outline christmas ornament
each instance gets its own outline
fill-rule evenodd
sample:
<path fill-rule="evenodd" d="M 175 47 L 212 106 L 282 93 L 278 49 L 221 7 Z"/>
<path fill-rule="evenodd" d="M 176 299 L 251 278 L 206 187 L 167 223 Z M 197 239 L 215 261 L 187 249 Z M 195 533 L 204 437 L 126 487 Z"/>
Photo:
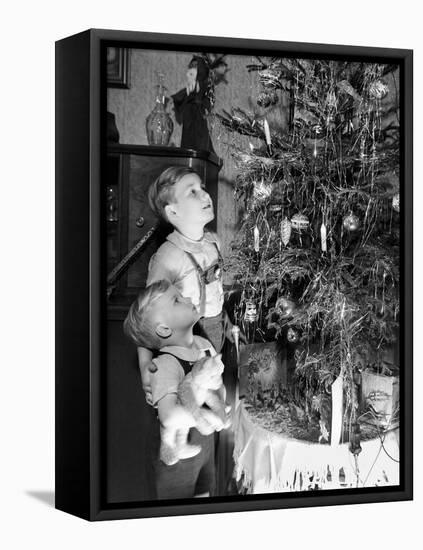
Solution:
<path fill-rule="evenodd" d="M 292 217 L 291 222 L 292 228 L 299 231 L 307 229 L 309 225 L 309 221 L 307 216 L 303 214 L 297 213 Z"/>
<path fill-rule="evenodd" d="M 293 343 L 297 342 L 299 338 L 298 332 L 294 329 L 291 327 L 290 327 L 287 332 L 287 338 L 288 342 Z"/>
<path fill-rule="evenodd" d="M 253 157 L 251 154 L 243 152 L 239 152 L 234 155 L 239 162 L 245 164 L 250 164 L 252 161 L 253 163 Z"/>
<path fill-rule="evenodd" d="M 254 228 L 253 232 L 254 238 L 254 250 L 255 252 L 259 252 L 259 242 L 260 236 L 259 231 L 257 225 L 255 225 Z"/>
<path fill-rule="evenodd" d="M 355 215 L 351 213 L 348 215 L 344 217 L 343 224 L 344 228 L 348 230 L 349 231 L 356 231 L 358 228 L 360 224 L 359 218 Z"/>
<path fill-rule="evenodd" d="M 333 90 L 328 92 L 326 100 L 328 106 L 332 108 L 337 106 L 337 100 L 335 92 Z"/>
<path fill-rule="evenodd" d="M 361 440 L 361 433 L 360 424 L 357 422 L 352 425 L 352 428 L 350 434 L 349 449 L 352 454 L 356 456 L 361 452 L 362 448 L 360 444 Z"/>
<path fill-rule="evenodd" d="M 292 316 L 292 315 L 295 310 L 295 304 L 293 301 L 286 297 L 281 297 L 277 300 L 276 304 L 276 308 L 279 310 L 281 318 L 286 318 Z"/>
<path fill-rule="evenodd" d="M 234 343 L 236 350 L 238 360 L 239 358 L 239 343 L 240 329 L 237 325 L 233 325 L 231 331 L 233 338 Z"/>
<path fill-rule="evenodd" d="M 258 72 L 259 80 L 260 84 L 267 87 L 274 88 L 278 87 L 279 85 L 279 80 L 281 73 L 279 72 L 275 72 L 271 70 L 267 69 Z"/>
<path fill-rule="evenodd" d="M 285 245 L 286 247 L 290 240 L 292 229 L 292 225 L 290 221 L 286 216 L 282 221 L 280 225 L 281 239 L 284 245 Z"/>
<path fill-rule="evenodd" d="M 269 90 L 271 91 L 263 91 L 258 94 L 257 99 L 256 101 L 259 106 L 262 107 L 266 108 L 272 105 L 274 105 L 278 103 L 278 98 L 277 93 L 273 90 Z"/>
<path fill-rule="evenodd" d="M 326 252 L 327 250 L 327 232 L 326 225 L 322 222 L 320 230 L 321 236 L 321 247 L 323 252 Z"/>
<path fill-rule="evenodd" d="M 253 195 L 254 199 L 258 200 L 259 201 L 263 201 L 267 199 L 271 194 L 271 187 L 265 184 L 264 180 L 262 178 L 262 180 L 258 182 L 254 182 Z"/>
<path fill-rule="evenodd" d="M 396 212 L 400 212 L 400 197 L 399 193 L 398 193 L 394 195 L 392 199 L 392 207 Z"/>
<path fill-rule="evenodd" d="M 264 119 L 263 125 L 266 143 L 270 148 L 271 145 L 271 141 L 270 130 L 269 125 L 267 119 Z"/>
<path fill-rule="evenodd" d="M 372 98 L 377 99 L 383 99 L 387 94 L 389 90 L 388 86 L 382 81 L 380 80 L 375 80 L 369 87 L 369 94 Z"/>
<path fill-rule="evenodd" d="M 245 305 L 245 309 L 244 320 L 247 322 L 255 322 L 257 319 L 257 310 L 256 305 L 254 301 L 247 301 Z"/>
<path fill-rule="evenodd" d="M 318 153 L 317 148 L 317 136 L 321 134 L 322 132 L 322 126 L 318 124 L 313 126 L 314 138 L 313 155 L 316 159 Z"/>
<path fill-rule="evenodd" d="M 271 212 L 276 213 L 280 212 L 282 209 L 282 205 L 280 204 L 272 204 L 268 206 L 268 210 Z"/>
<path fill-rule="evenodd" d="M 337 87 L 342 91 L 354 98 L 356 101 L 360 101 L 361 99 L 360 95 L 358 94 L 354 88 L 348 81 L 349 80 L 342 80 L 337 83 Z"/>

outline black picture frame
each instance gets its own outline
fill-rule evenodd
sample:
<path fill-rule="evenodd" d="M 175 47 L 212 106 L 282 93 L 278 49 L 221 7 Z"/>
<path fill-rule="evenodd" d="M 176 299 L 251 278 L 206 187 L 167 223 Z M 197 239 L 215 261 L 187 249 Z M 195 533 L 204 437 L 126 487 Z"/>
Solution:
<path fill-rule="evenodd" d="M 130 50 L 126 48 L 115 47 L 111 46 L 107 52 L 107 86 L 111 88 L 119 88 L 130 89 Z"/>
<path fill-rule="evenodd" d="M 56 377 L 55 381 L 56 401 L 56 508 L 91 521 L 100 520 L 335 505 L 408 500 L 413 498 L 413 411 L 412 338 L 413 329 L 412 230 L 413 50 L 283 42 L 92 29 L 56 42 Z M 400 392 L 401 407 L 400 486 L 301 493 L 242 496 L 173 502 L 122 502 L 115 504 L 107 502 L 104 485 L 108 468 L 104 460 L 106 411 L 102 397 L 105 390 L 102 364 L 105 353 L 105 338 L 104 329 L 106 278 L 104 262 L 104 228 L 101 201 L 102 149 L 105 145 L 106 82 L 102 51 L 110 45 L 124 49 L 134 47 L 171 50 L 247 53 L 315 58 L 328 56 L 348 60 L 361 59 L 398 64 L 400 68 L 401 104 L 401 271 L 400 354 L 403 371 Z"/>

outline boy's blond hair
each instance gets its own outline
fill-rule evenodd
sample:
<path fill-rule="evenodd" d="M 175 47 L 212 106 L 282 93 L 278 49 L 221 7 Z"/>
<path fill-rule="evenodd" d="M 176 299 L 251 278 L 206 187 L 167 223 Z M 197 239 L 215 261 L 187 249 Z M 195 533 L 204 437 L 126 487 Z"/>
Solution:
<path fill-rule="evenodd" d="M 165 209 L 166 206 L 174 200 L 173 186 L 184 176 L 190 174 L 200 175 L 195 170 L 186 166 L 171 166 L 162 172 L 160 176 L 150 185 L 148 192 L 148 198 L 150 206 L 154 213 L 161 219 L 168 223 L 169 223 Z"/>
<path fill-rule="evenodd" d="M 156 334 L 156 326 L 151 323 L 150 309 L 154 301 L 165 293 L 170 286 L 170 282 L 163 280 L 152 283 L 140 292 L 137 298 L 131 305 L 123 325 L 125 334 L 138 346 L 159 350 L 162 344 L 160 337 Z"/>

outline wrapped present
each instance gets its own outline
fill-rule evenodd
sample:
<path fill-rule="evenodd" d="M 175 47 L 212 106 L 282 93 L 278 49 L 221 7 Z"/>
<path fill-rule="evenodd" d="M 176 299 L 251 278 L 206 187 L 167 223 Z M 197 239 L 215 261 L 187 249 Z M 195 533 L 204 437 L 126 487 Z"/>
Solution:
<path fill-rule="evenodd" d="M 240 397 L 248 397 L 253 403 L 257 399 L 276 399 L 278 393 L 281 387 L 287 387 L 287 365 L 281 349 L 278 349 L 276 342 L 265 342 L 245 345 L 241 346 L 240 350 L 239 365 L 239 385 Z"/>
<path fill-rule="evenodd" d="M 373 423 L 378 424 L 382 427 L 386 427 L 396 422 L 398 417 L 399 409 L 399 375 L 389 375 L 369 369 L 362 371 L 361 390 L 361 407 L 363 413 L 367 412 L 366 421 Z"/>

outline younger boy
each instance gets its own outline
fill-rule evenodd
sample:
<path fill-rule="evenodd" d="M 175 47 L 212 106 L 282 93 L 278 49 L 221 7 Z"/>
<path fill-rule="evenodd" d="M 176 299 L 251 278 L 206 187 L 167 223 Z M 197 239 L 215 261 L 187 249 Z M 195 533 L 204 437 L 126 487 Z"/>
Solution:
<path fill-rule="evenodd" d="M 161 424 L 165 427 L 176 413 L 180 419 L 189 414 L 183 411 L 177 403 L 177 393 L 179 384 L 195 362 L 207 355 L 215 355 L 215 350 L 207 340 L 193 334 L 193 327 L 199 317 L 198 311 L 189 298 L 184 298 L 178 289 L 167 281 L 156 281 L 141 292 L 137 300 L 132 304 L 124 323 L 124 332 L 139 346 L 160 351 L 154 360 L 157 370 L 151 377 L 152 404 L 158 409 L 158 416 Z M 169 467 L 159 460 L 155 462 L 157 497 L 161 499 L 188 498 L 195 496 L 208 496 L 213 493 L 215 480 L 215 464 L 214 460 L 215 448 L 214 430 L 222 428 L 222 421 L 209 411 L 204 411 L 209 427 L 204 436 L 195 428 L 190 429 L 189 444 L 202 446 L 200 453 L 193 457 L 182 460 Z M 192 418 L 186 420 L 192 423 Z"/>

